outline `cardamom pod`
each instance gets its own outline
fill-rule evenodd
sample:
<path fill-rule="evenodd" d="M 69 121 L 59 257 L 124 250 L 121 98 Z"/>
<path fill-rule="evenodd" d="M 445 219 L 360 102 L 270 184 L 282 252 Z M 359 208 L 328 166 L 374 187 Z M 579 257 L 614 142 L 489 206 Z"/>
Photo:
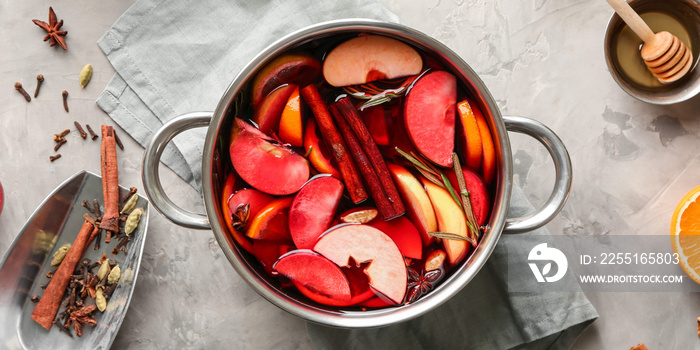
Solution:
<path fill-rule="evenodd" d="M 118 282 L 120 278 L 121 274 L 121 270 L 119 266 L 120 265 L 116 265 L 110 272 L 107 278 L 107 283 L 109 284 L 113 284 Z"/>
<path fill-rule="evenodd" d="M 130 268 L 126 268 L 122 274 L 122 278 L 123 284 L 131 284 L 133 281 L 134 277 L 134 273 L 132 269 Z"/>
<path fill-rule="evenodd" d="M 140 221 L 143 212 L 143 208 L 136 208 L 129 214 L 125 223 L 124 230 L 127 236 L 131 234 L 137 227 Z"/>
<path fill-rule="evenodd" d="M 97 307 L 99 311 L 104 312 L 107 306 L 107 301 L 104 295 L 103 289 L 102 287 L 98 287 L 96 291 L 95 298 L 95 302 Z"/>
<path fill-rule="evenodd" d="M 105 259 L 100 266 L 97 276 L 98 276 L 99 280 L 101 280 L 110 273 L 110 267 L 108 259 Z"/>
<path fill-rule="evenodd" d="M 52 267 L 58 267 L 67 254 L 72 244 L 68 243 L 61 247 L 53 254 L 51 264 Z"/>
<path fill-rule="evenodd" d="M 86 64 L 81 71 L 79 75 L 79 80 L 81 87 L 85 88 L 91 79 L 92 74 L 93 70 L 91 65 L 90 64 Z"/>
<path fill-rule="evenodd" d="M 128 200 L 124 205 L 124 206 L 121 211 L 120 214 L 128 213 L 129 212 L 135 207 L 137 202 L 139 198 L 138 194 L 134 193 Z"/>

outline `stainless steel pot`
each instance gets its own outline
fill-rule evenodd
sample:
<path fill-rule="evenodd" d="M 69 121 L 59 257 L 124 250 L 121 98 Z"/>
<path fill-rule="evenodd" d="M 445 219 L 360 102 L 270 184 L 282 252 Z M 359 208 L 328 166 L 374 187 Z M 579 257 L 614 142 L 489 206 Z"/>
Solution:
<path fill-rule="evenodd" d="M 250 62 L 232 82 L 213 113 L 207 112 L 190 113 L 176 118 L 157 131 L 147 146 L 143 162 L 143 179 L 145 189 L 154 207 L 175 223 L 190 228 L 211 229 L 224 253 L 234 268 L 247 283 L 262 296 L 280 308 L 309 321 L 336 327 L 357 328 L 384 326 L 407 320 L 428 312 L 452 297 L 471 281 L 489 257 L 502 233 L 519 233 L 532 230 L 549 222 L 563 206 L 569 194 L 572 173 L 569 156 L 561 140 L 549 129 L 537 121 L 520 117 L 503 117 L 489 91 L 474 71 L 457 55 L 447 47 L 423 33 L 402 25 L 362 19 L 349 19 L 326 22 L 308 27 L 291 34 L 272 44 Z M 412 304 L 376 310 L 362 311 L 341 310 L 322 307 L 285 293 L 261 271 L 257 263 L 249 254 L 238 247 L 228 233 L 221 211 L 218 171 L 219 158 L 217 145 L 227 132 L 232 118 L 228 112 L 234 107 L 235 99 L 245 84 L 250 81 L 258 70 L 280 54 L 310 41 L 335 35 L 350 33 L 373 33 L 394 37 L 418 48 L 438 59 L 463 82 L 483 111 L 493 134 L 497 157 L 497 181 L 488 229 L 473 254 L 431 293 Z M 158 166 L 165 145 L 176 135 L 185 130 L 199 127 L 208 127 L 202 158 L 203 192 L 206 214 L 189 213 L 171 201 L 164 192 L 159 179 Z M 556 175 L 553 191 L 543 207 L 525 218 L 506 219 L 512 188 L 512 157 L 507 131 L 524 133 L 543 143 L 553 159 Z"/>

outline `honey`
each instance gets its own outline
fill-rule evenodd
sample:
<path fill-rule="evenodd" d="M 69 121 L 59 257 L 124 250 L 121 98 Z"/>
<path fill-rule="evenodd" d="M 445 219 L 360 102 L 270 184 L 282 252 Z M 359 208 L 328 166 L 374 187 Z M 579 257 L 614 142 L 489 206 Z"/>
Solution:
<path fill-rule="evenodd" d="M 616 58 L 622 74 L 626 75 L 626 80 L 640 88 L 651 90 L 662 90 L 673 84 L 663 84 L 649 71 L 641 57 L 640 50 L 644 42 L 625 24 L 616 39 Z M 678 18 L 669 13 L 653 11 L 654 12 L 640 13 L 641 17 L 655 33 L 662 31 L 667 31 L 676 36 L 690 49 L 695 60 L 698 56 L 698 34 L 686 29 L 693 26 L 688 25 Z"/>

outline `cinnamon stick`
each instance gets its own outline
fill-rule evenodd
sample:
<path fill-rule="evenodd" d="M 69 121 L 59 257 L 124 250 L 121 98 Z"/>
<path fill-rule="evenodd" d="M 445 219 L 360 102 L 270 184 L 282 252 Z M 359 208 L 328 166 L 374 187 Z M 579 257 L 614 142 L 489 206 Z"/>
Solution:
<path fill-rule="evenodd" d="M 324 138 L 331 148 L 332 153 L 338 164 L 339 171 L 349 193 L 351 200 L 356 204 L 366 200 L 368 196 L 361 179 L 357 168 L 348 152 L 347 147 L 342 137 L 333 122 L 327 106 L 315 85 L 311 84 L 299 90 L 304 100 L 310 108 L 322 133 Z"/>
<path fill-rule="evenodd" d="M 85 220 L 80 230 L 70 249 L 54 274 L 45 290 L 43 295 L 35 307 L 30 317 L 47 330 L 52 326 L 70 279 L 85 250 L 88 241 L 93 233 L 94 227 L 90 222 Z"/>
<path fill-rule="evenodd" d="M 119 204 L 120 198 L 118 180 L 118 170 L 115 134 L 112 126 L 102 125 L 101 129 L 102 133 L 101 150 L 101 170 L 103 193 L 104 214 L 99 227 L 114 233 L 118 233 L 119 211 Z M 110 237 L 108 232 L 107 237 Z"/>
<path fill-rule="evenodd" d="M 377 206 L 380 215 L 383 220 L 387 220 L 397 215 L 383 188 L 381 183 L 372 165 L 361 146 L 358 142 L 353 132 L 342 115 L 338 110 L 334 104 L 329 106 L 332 115 L 351 153 L 356 165 L 357 165 L 367 185 L 369 192 Z"/>
<path fill-rule="evenodd" d="M 405 209 L 395 184 L 383 158 L 371 134 L 361 119 L 357 110 L 348 97 L 344 97 L 334 104 L 349 126 L 368 157 L 383 187 L 385 192 L 395 211 L 395 216 L 405 213 Z"/>

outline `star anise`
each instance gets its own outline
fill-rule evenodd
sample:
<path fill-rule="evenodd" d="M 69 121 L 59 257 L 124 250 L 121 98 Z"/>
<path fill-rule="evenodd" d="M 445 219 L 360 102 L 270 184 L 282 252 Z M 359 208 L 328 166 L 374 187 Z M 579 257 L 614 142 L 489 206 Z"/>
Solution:
<path fill-rule="evenodd" d="M 432 289 L 434 284 L 442 277 L 442 270 L 438 269 L 425 272 L 421 271 L 419 274 L 415 269 L 408 267 L 407 269 L 409 282 L 407 288 L 406 303 L 410 303 L 416 300 L 423 295 L 427 294 Z"/>
<path fill-rule="evenodd" d="M 55 46 L 57 42 L 64 50 L 67 50 L 67 46 L 64 37 L 67 33 L 67 31 L 61 31 L 60 29 L 63 24 L 63 20 L 58 21 L 55 13 L 51 6 L 49 7 L 49 23 L 48 23 L 35 19 L 32 20 L 35 24 L 45 30 L 48 34 L 44 37 L 43 41 L 51 40 L 50 42 L 50 46 Z"/>
<path fill-rule="evenodd" d="M 82 337 L 82 325 L 85 324 L 96 325 L 97 321 L 91 317 L 91 313 L 95 311 L 96 307 L 95 305 L 88 305 L 90 306 L 85 306 L 80 309 L 75 311 L 70 314 L 69 322 L 72 322 L 77 337 Z"/>
<path fill-rule="evenodd" d="M 242 204 L 237 207 L 235 212 L 232 215 L 232 226 L 237 230 L 241 231 L 245 228 L 247 224 L 249 219 L 250 209 L 250 203 L 245 203 L 247 204 Z"/>

